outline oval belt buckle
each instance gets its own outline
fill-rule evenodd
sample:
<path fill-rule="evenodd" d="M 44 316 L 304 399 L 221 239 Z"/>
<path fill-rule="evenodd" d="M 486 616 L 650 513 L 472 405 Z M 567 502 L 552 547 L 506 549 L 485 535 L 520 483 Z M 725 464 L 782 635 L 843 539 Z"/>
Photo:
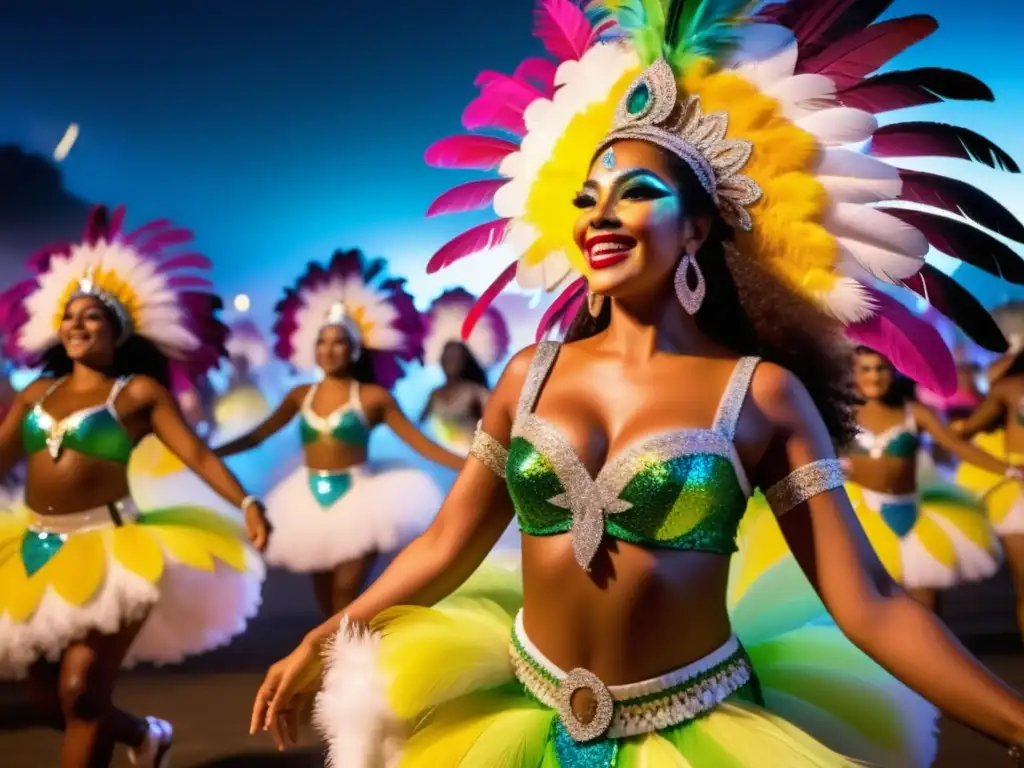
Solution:
<path fill-rule="evenodd" d="M 569 672 L 559 684 L 556 692 L 557 710 L 563 725 L 570 736 L 578 743 L 594 740 L 604 735 L 610 727 L 613 719 L 613 699 L 607 687 L 598 677 L 588 670 L 577 668 Z M 578 691 L 588 691 L 594 696 L 595 704 L 593 716 L 586 722 L 577 717 L 572 707 L 572 698 Z"/>

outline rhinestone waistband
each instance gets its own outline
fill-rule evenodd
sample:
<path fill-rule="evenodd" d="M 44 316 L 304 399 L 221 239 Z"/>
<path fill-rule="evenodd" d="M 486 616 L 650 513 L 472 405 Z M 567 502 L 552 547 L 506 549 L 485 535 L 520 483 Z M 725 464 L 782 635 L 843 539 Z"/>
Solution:
<path fill-rule="evenodd" d="M 556 710 L 567 732 L 579 743 L 603 737 L 621 738 L 659 731 L 693 719 L 709 711 L 751 681 L 753 672 L 749 659 L 734 635 L 718 649 L 696 661 L 660 677 L 631 684 L 607 686 L 593 673 L 580 668 L 565 672 L 552 663 L 531 643 L 524 630 L 521 610 L 517 616 L 510 646 L 511 659 L 515 676 L 538 701 Z M 589 722 L 583 722 L 574 712 L 571 705 L 573 695 L 585 689 L 594 695 L 596 706 Z"/>
<path fill-rule="evenodd" d="M 109 526 L 117 526 L 137 521 L 140 514 L 135 503 L 129 496 L 116 502 L 73 513 L 42 515 L 30 509 L 29 530 L 39 533 L 47 533 L 61 535 L 83 532 Z"/>

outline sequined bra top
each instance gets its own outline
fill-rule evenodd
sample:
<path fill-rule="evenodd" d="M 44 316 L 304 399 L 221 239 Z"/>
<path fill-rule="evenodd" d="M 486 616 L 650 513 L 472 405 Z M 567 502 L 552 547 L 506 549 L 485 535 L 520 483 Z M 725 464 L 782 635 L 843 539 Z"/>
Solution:
<path fill-rule="evenodd" d="M 132 377 L 126 377 L 115 380 L 105 403 L 76 411 L 58 421 L 44 409 L 44 402 L 64 382 L 63 378 L 53 382 L 24 418 L 22 425 L 22 439 L 26 454 L 31 455 L 46 449 L 56 462 L 65 448 L 93 458 L 127 464 L 134 447 L 134 441 L 121 424 L 115 408 L 116 399 Z"/>
<path fill-rule="evenodd" d="M 300 435 L 303 446 L 318 442 L 338 442 L 357 447 L 367 447 L 370 437 L 370 430 L 362 410 L 357 382 L 353 380 L 351 384 L 349 401 L 328 415 L 323 417 L 312 410 L 312 403 L 319 385 L 314 385 L 310 387 L 303 401 L 300 412 Z"/>
<path fill-rule="evenodd" d="M 591 476 L 570 443 L 553 426 L 534 413 L 544 383 L 558 355 L 559 345 L 553 341 L 538 345 L 514 421 L 505 469 L 506 482 L 522 533 L 540 537 L 573 531 L 574 554 L 582 566 L 588 567 L 604 535 L 634 543 L 674 549 L 729 554 L 736 550 L 735 537 L 752 489 L 733 443 L 736 424 L 758 360 L 751 357 L 740 359 L 724 393 L 712 426 L 675 429 L 640 438 L 608 461 L 595 478 Z"/>
<path fill-rule="evenodd" d="M 850 450 L 852 454 L 866 455 L 874 459 L 879 459 L 885 456 L 901 459 L 911 459 L 916 456 L 919 445 L 919 437 L 917 433 L 916 423 L 908 408 L 904 421 L 877 434 L 861 426 Z"/>

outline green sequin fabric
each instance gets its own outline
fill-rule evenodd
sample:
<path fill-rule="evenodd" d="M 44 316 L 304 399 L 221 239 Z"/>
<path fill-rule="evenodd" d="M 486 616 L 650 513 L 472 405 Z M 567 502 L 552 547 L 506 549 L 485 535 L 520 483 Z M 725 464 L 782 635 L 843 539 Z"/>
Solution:
<path fill-rule="evenodd" d="M 107 406 L 80 411 L 58 422 L 37 405 L 26 415 L 22 425 L 22 437 L 24 449 L 28 455 L 51 448 L 48 440 L 52 442 L 58 456 L 64 450 L 70 450 L 95 458 L 127 464 L 133 449 L 133 441 Z"/>

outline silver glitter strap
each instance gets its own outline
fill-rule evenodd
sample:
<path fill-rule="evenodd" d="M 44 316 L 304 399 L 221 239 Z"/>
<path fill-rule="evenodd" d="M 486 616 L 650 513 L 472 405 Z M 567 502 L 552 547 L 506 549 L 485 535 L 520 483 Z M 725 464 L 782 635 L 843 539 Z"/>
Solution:
<path fill-rule="evenodd" d="M 732 440 L 735 436 L 736 427 L 756 368 L 760 361 L 759 357 L 744 357 L 739 360 L 734 369 L 720 402 L 712 428 Z"/>
<path fill-rule="evenodd" d="M 822 459 L 800 467 L 772 486 L 764 494 L 768 504 L 776 516 L 780 516 L 817 495 L 843 486 L 844 478 L 839 459 Z"/>
<path fill-rule="evenodd" d="M 520 415 L 533 412 L 540 393 L 560 350 L 560 343 L 553 341 L 545 341 L 539 343 L 536 348 L 533 361 L 524 385 L 518 405 L 517 412 L 517 420 Z"/>
<path fill-rule="evenodd" d="M 482 422 L 478 422 L 470 449 L 469 454 L 476 459 L 501 478 L 505 478 L 508 451 L 502 444 L 482 429 Z"/>

